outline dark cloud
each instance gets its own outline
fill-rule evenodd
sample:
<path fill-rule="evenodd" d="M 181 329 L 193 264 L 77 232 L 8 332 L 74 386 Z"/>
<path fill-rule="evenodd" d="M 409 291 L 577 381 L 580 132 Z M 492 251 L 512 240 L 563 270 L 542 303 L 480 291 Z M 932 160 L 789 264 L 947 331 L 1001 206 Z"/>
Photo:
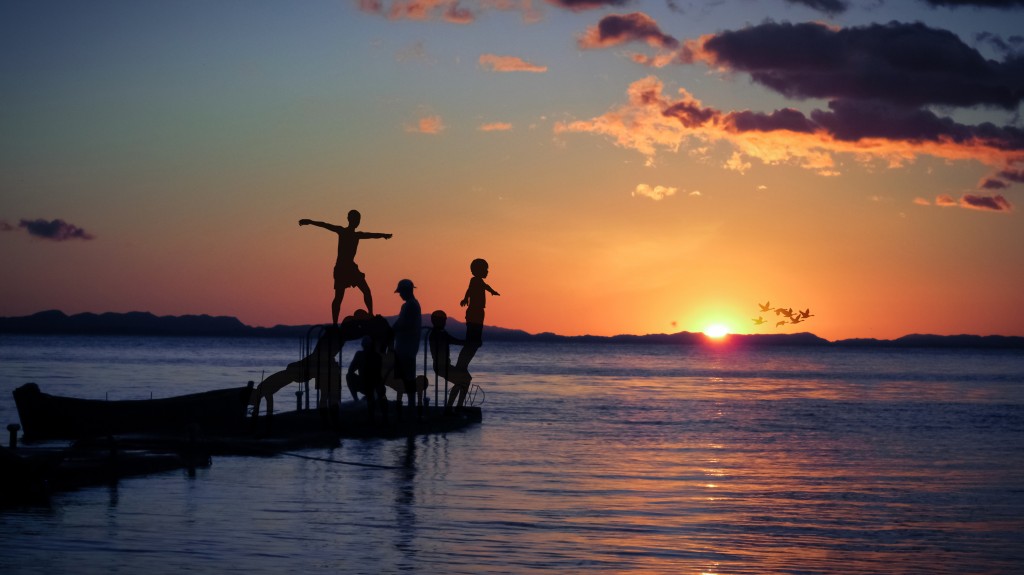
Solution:
<path fill-rule="evenodd" d="M 949 31 L 933 29 L 920 23 L 907 24 L 895 22 L 836 30 L 819 23 L 770 23 L 724 32 L 705 39 L 698 46 L 688 46 L 691 59 L 701 59 L 730 70 L 747 72 L 754 81 L 789 97 L 798 98 L 837 98 L 881 101 L 906 106 L 942 105 L 965 106 L 985 105 L 1013 109 L 1024 99 L 1024 56 L 1012 56 L 1001 62 L 988 60 Z"/>
<path fill-rule="evenodd" d="M 549 4 L 562 8 L 577 12 L 608 7 L 621 7 L 628 4 L 633 0 L 547 0 Z"/>
<path fill-rule="evenodd" d="M 829 101 L 829 111 L 816 110 L 811 113 L 812 120 L 824 128 L 839 141 L 856 141 L 867 138 L 875 138 L 913 142 L 950 142 L 956 144 L 978 144 L 1001 150 L 1024 150 L 1024 130 L 1010 126 L 999 127 L 987 122 L 976 126 L 961 124 L 948 117 L 941 117 L 928 110 L 898 107 L 878 102 L 865 102 L 845 100 Z"/>
<path fill-rule="evenodd" d="M 95 239 L 94 237 L 83 229 L 59 219 L 49 220 L 41 219 L 31 220 L 21 219 L 18 226 L 25 229 L 30 235 L 41 238 L 56 241 L 63 241 L 76 239 L 87 240 Z"/>
<path fill-rule="evenodd" d="M 988 211 L 1007 212 L 1012 211 L 1012 204 L 1001 195 L 991 196 L 983 196 L 971 194 L 966 194 L 961 197 L 960 204 L 963 207 L 973 209 Z"/>
<path fill-rule="evenodd" d="M 1010 186 L 1004 181 L 996 178 L 986 177 L 979 184 L 977 188 L 987 190 L 995 190 L 1004 189 Z"/>
<path fill-rule="evenodd" d="M 891 140 L 934 141 L 945 135 L 957 142 L 962 142 L 969 137 L 968 127 L 957 124 L 950 118 L 941 118 L 932 112 L 927 110 L 891 106 L 878 102 L 863 102 L 847 100 L 837 100 L 829 102 L 829 111 L 815 110 L 810 115 L 815 122 L 824 127 L 837 139 L 844 141 L 856 141 L 866 138 L 879 138 Z"/>
<path fill-rule="evenodd" d="M 798 4 L 803 5 L 830 15 L 836 15 L 844 12 L 849 8 L 848 3 L 842 0 L 786 0 L 792 4 Z"/>
<path fill-rule="evenodd" d="M 1018 183 L 1024 183 L 1024 168 L 1020 169 L 1008 169 L 1004 170 L 999 173 L 999 177 Z"/>
<path fill-rule="evenodd" d="M 726 115 L 724 119 L 727 126 L 734 131 L 739 132 L 755 131 L 768 132 L 778 130 L 786 130 L 801 133 L 812 133 L 819 127 L 801 112 L 790 108 L 786 108 L 767 114 L 750 111 L 733 112 Z"/>
<path fill-rule="evenodd" d="M 662 112 L 664 116 L 677 119 L 684 127 L 693 128 L 701 126 L 718 117 L 719 112 L 711 108 L 702 107 L 699 102 L 692 100 L 685 100 L 671 105 Z"/>
<path fill-rule="evenodd" d="M 581 46 L 587 48 L 605 47 L 633 41 L 643 41 L 653 46 L 670 49 L 678 47 L 679 43 L 677 39 L 662 32 L 656 21 L 645 14 L 637 12 L 629 14 L 607 16 L 601 19 L 596 28 L 591 30 L 580 41 Z"/>
<path fill-rule="evenodd" d="M 14 231 L 17 229 L 16 228 L 7 222 L 3 220 L 0 220 L 0 231 Z"/>

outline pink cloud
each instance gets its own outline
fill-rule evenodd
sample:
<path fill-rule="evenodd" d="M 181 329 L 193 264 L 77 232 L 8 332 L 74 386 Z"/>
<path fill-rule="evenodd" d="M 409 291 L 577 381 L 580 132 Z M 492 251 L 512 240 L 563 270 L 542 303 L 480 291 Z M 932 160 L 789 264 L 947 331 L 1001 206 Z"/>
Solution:
<path fill-rule="evenodd" d="M 487 70 L 498 72 L 526 72 L 541 73 L 549 71 L 546 66 L 536 65 L 514 56 L 501 56 L 493 54 L 484 54 L 479 57 L 479 62 L 480 66 Z"/>
<path fill-rule="evenodd" d="M 513 127 L 511 123 L 503 122 L 493 122 L 480 125 L 478 129 L 483 132 L 510 131 Z"/>
<path fill-rule="evenodd" d="M 415 125 L 407 126 L 406 130 L 410 132 L 429 134 L 438 134 L 446 128 L 441 117 L 437 115 L 431 115 L 420 118 Z"/>
<path fill-rule="evenodd" d="M 359 9 L 365 12 L 384 16 L 393 20 L 412 20 L 417 21 L 440 20 L 460 24 L 468 24 L 474 22 L 475 14 L 470 10 L 462 7 L 457 0 L 393 0 L 388 8 L 383 0 L 358 0 Z"/>
<path fill-rule="evenodd" d="M 546 0 L 549 4 L 575 12 L 605 8 L 606 7 L 617 7 L 625 5 L 631 2 L 631 0 Z"/>

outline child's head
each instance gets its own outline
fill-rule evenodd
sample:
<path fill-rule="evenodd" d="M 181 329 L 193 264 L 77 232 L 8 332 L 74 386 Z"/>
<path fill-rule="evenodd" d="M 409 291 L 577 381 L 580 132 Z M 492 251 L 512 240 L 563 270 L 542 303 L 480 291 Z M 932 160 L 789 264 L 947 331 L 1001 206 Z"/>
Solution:
<path fill-rule="evenodd" d="M 398 282 L 395 293 L 398 293 L 403 300 L 407 300 L 413 296 L 413 289 L 416 287 L 410 279 L 403 279 Z"/>
<path fill-rule="evenodd" d="M 439 330 L 444 328 L 446 324 L 447 316 L 445 312 L 441 310 L 435 310 L 431 315 L 431 321 L 434 328 Z"/>
<path fill-rule="evenodd" d="M 477 277 L 481 277 L 482 278 L 487 276 L 489 267 L 487 261 L 481 258 L 477 258 L 472 261 L 470 266 L 472 274 Z"/>
<path fill-rule="evenodd" d="M 359 211 L 353 209 L 348 212 L 348 220 L 349 224 L 353 227 L 357 227 L 361 220 L 361 215 Z"/>
<path fill-rule="evenodd" d="M 368 336 L 364 336 L 361 341 L 362 349 L 366 351 L 372 351 L 374 347 L 374 342 L 372 337 Z"/>

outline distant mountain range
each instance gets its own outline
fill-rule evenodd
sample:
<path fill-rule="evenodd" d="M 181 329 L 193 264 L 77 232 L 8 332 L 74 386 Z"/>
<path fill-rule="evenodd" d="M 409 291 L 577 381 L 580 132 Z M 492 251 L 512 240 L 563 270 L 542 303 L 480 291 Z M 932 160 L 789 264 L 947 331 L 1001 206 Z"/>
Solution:
<path fill-rule="evenodd" d="M 277 337 L 290 338 L 305 337 L 314 325 L 279 325 L 267 328 L 247 326 L 234 317 L 201 315 L 171 316 L 156 316 L 147 312 L 114 313 L 65 315 L 62 311 L 50 310 L 28 316 L 0 318 L 0 333 L 71 335 L 127 335 L 232 337 Z M 865 339 L 826 340 L 810 333 L 774 334 L 729 335 L 731 344 L 758 346 L 807 346 L 965 348 L 1024 349 L 1024 337 L 963 335 L 945 336 L 912 334 L 893 340 Z M 485 336 L 488 340 L 560 343 L 596 343 L 607 342 L 641 344 L 666 344 L 687 345 L 706 342 L 704 334 L 685 332 L 662 334 L 601 336 L 566 336 L 549 333 L 531 334 L 521 330 L 487 326 Z M 458 338 L 465 334 L 465 325 L 449 317 L 447 330 Z M 423 315 L 423 326 L 430 326 L 429 316 Z"/>

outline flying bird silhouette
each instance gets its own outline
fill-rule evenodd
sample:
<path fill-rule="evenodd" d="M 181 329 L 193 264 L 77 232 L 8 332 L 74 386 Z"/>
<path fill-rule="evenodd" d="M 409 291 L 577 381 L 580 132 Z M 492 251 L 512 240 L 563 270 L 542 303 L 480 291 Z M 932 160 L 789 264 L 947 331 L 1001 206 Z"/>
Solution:
<path fill-rule="evenodd" d="M 763 304 L 759 303 L 757 304 L 760 310 L 761 314 L 774 311 L 777 317 L 781 316 L 785 318 L 776 323 L 776 327 L 781 327 L 788 324 L 797 324 L 807 320 L 809 318 L 815 316 L 809 308 L 803 310 L 783 307 L 771 307 L 770 299 Z M 755 325 L 762 325 L 765 321 L 762 314 L 757 319 L 752 319 Z"/>

